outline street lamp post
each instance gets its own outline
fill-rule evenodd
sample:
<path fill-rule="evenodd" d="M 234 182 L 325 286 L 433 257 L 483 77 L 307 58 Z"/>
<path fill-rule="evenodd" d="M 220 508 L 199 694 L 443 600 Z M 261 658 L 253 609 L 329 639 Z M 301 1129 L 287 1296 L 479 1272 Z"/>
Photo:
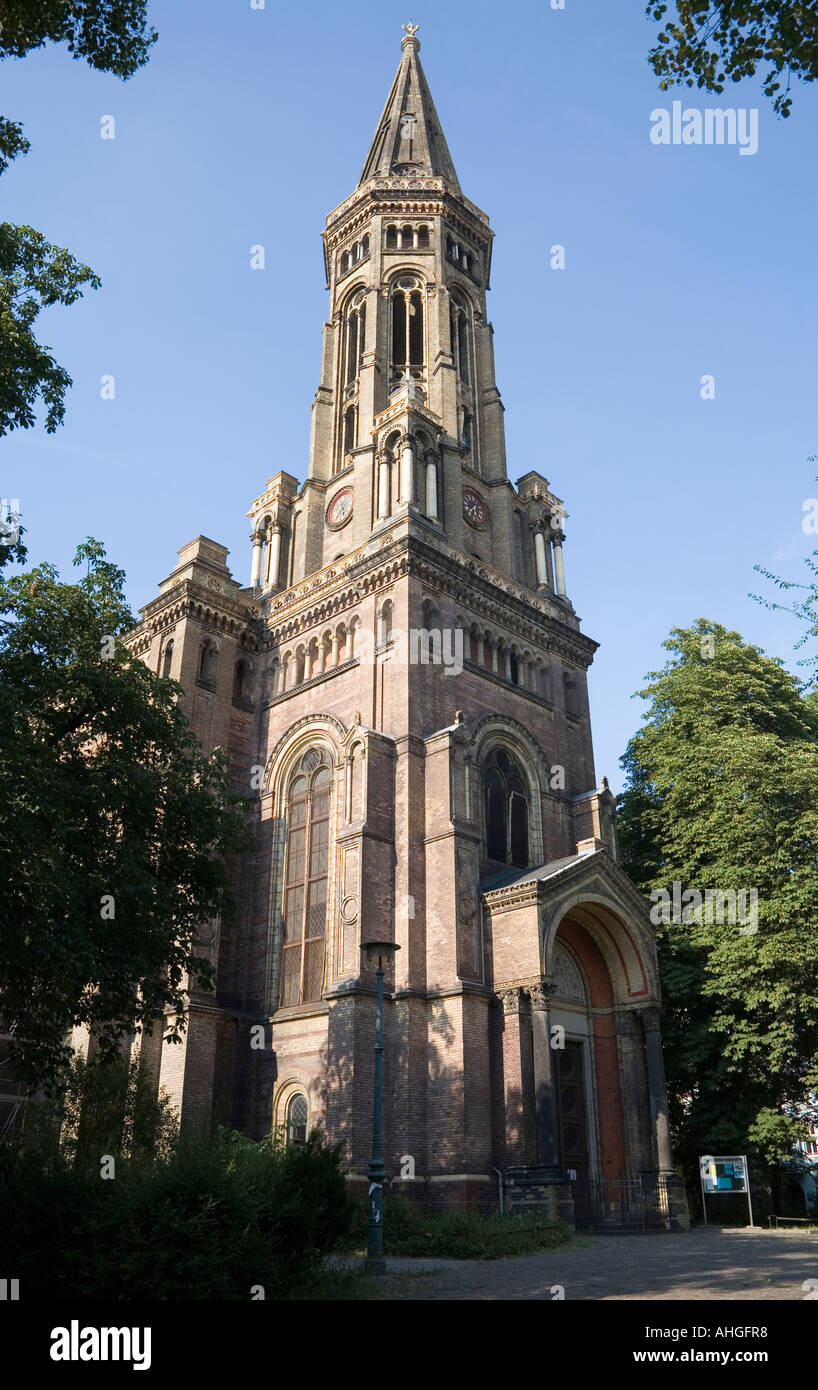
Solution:
<path fill-rule="evenodd" d="M 386 1272 L 383 1254 L 383 1185 L 385 1177 L 382 1149 L 382 1072 L 383 990 L 384 964 L 392 961 L 399 946 L 384 941 L 371 941 L 363 944 L 368 963 L 376 965 L 376 1012 L 372 1155 L 368 1169 L 369 1187 L 368 1199 L 369 1209 L 366 1268 L 370 1272 L 380 1274 Z"/>

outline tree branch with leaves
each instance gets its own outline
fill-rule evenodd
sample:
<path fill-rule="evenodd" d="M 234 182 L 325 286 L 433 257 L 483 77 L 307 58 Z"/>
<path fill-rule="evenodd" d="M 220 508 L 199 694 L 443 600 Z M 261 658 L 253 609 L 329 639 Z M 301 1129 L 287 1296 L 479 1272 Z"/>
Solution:
<path fill-rule="evenodd" d="M 36 424 L 36 408 L 40 400 L 45 407 L 45 429 L 52 434 L 64 420 L 66 394 L 72 383 L 70 375 L 36 339 L 31 327 L 42 308 L 56 304 L 71 305 L 88 288 L 99 288 L 101 281 L 90 268 L 74 258 L 66 249 L 52 245 L 34 228 L 4 222 L 0 224 L 0 436 Z M 148 61 L 157 34 L 147 24 L 147 0 L 0 0 L 0 61 L 19 59 L 48 43 L 64 43 L 74 58 L 84 60 L 93 68 L 127 79 Z M 30 145 L 19 122 L 0 116 L 0 176 L 14 159 L 29 152 Z"/>
<path fill-rule="evenodd" d="M 648 18 L 664 25 L 648 58 L 663 91 L 679 85 L 721 94 L 729 81 L 734 83 L 763 69 L 763 93 L 772 99 L 773 108 L 780 117 L 788 118 L 792 105 L 790 90 L 793 77 L 807 83 L 818 78 L 818 3 L 814 0 L 676 0 L 672 5 L 663 0 L 650 0 L 645 10 Z"/>

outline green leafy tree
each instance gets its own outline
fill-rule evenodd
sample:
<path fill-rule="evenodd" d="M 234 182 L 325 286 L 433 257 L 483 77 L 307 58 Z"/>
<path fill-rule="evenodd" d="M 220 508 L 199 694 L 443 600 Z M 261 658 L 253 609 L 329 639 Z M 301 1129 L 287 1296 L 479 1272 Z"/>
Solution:
<path fill-rule="evenodd" d="M 783 591 L 796 590 L 791 605 L 769 600 L 760 595 L 748 595 L 768 609 L 790 613 L 806 626 L 804 633 L 795 645 L 794 650 L 800 650 L 809 642 L 818 638 L 818 548 L 809 556 L 804 557 L 804 563 L 809 575 L 808 581 L 804 583 L 783 579 L 757 564 L 753 569 Z M 818 655 L 811 654 L 799 660 L 798 664 L 808 668 L 811 673 L 805 682 L 807 690 L 818 685 Z M 818 499 L 810 499 L 804 504 L 805 516 L 803 522 L 805 527 L 811 525 L 814 530 L 818 521 Z M 818 690 L 812 690 L 812 708 L 818 710 Z M 818 456 L 811 456 L 807 461 L 813 463 L 818 462 Z"/>
<path fill-rule="evenodd" d="M 717 906 L 682 899 L 681 921 L 663 920 L 658 927 L 658 946 L 665 1010 L 665 1049 L 671 1115 L 678 1155 L 691 1170 L 698 1153 L 749 1151 L 768 1164 L 787 1153 L 800 1127 L 781 1114 L 782 1103 L 806 1100 L 815 1081 L 818 1050 L 818 832 L 818 751 L 814 706 L 803 699 L 797 680 L 777 661 L 718 624 L 701 618 L 691 629 L 674 629 L 664 645 L 672 657 L 639 694 L 648 704 L 644 727 L 631 739 L 622 761 L 628 785 L 620 800 L 622 864 L 643 892 L 684 890 L 758 891 L 756 924 L 744 899 L 743 925 Z"/>
<path fill-rule="evenodd" d="M 35 407 L 41 398 L 46 408 L 45 430 L 52 434 L 63 421 L 65 396 L 72 383 L 67 371 L 56 363 L 48 347 L 38 343 L 31 328 L 41 309 L 56 304 L 69 305 L 82 296 L 84 287 L 98 288 L 101 282 L 92 270 L 32 228 L 4 222 L 0 224 L 0 437 L 17 428 L 30 428 L 36 421 Z M 0 60 L 18 59 L 50 42 L 66 44 L 73 58 L 86 60 L 91 67 L 127 79 L 146 63 L 157 36 L 147 23 L 147 0 L 0 0 Z M 28 153 L 30 145 L 19 122 L 0 116 L 0 175 L 17 156 Z"/>
<path fill-rule="evenodd" d="M 779 116 L 788 117 L 791 109 L 790 87 L 793 76 L 806 83 L 818 78 L 818 3 L 814 0 L 676 0 L 671 6 L 663 0 L 649 0 L 646 9 L 647 17 L 663 24 L 656 44 L 648 56 L 662 90 L 681 85 L 722 93 L 728 81 L 736 82 L 763 69 L 763 93 L 773 99 L 773 108 Z"/>
<path fill-rule="evenodd" d="M 140 1060 L 124 1054 L 103 1064 L 76 1055 L 68 1066 L 54 1097 L 29 1103 L 24 1132 L 26 1147 L 38 1151 L 45 1160 L 60 1161 L 99 1174 L 100 1155 L 109 1154 L 117 1160 L 126 1159 L 137 1168 L 149 1168 L 153 1163 L 168 1161 L 174 1154 L 179 1137 L 179 1119 L 170 1096 L 164 1088 L 157 1090 Z"/>
<path fill-rule="evenodd" d="M 0 582 L 0 897 L 4 908 L 0 937 L 0 1010 L 14 1031 L 13 1054 L 25 1078 L 40 1084 L 53 1084 L 69 1056 L 66 1030 L 84 1023 L 95 1031 L 103 1059 L 115 1055 L 121 1036 L 168 1013 L 168 1038 L 177 1041 L 184 1026 L 187 977 L 198 987 L 210 988 L 214 971 L 195 945 L 200 926 L 230 911 L 226 856 L 250 843 L 243 803 L 230 791 L 226 754 L 218 750 L 206 758 L 178 704 L 179 685 L 157 676 L 129 653 L 119 637 L 134 624 L 123 595 L 124 573 L 106 559 L 102 545 L 90 539 L 78 548 L 75 564 L 85 564 L 88 572 L 75 584 L 64 583 L 48 563 Z"/>
<path fill-rule="evenodd" d="M 0 223 L 0 436 L 18 428 L 30 428 L 36 421 L 35 407 L 40 397 L 46 406 L 45 429 L 52 434 L 64 419 L 64 398 L 72 380 L 67 371 L 56 362 L 49 349 L 36 341 L 32 326 L 42 308 L 58 303 L 69 305 L 82 296 L 83 287 L 98 288 L 101 282 L 89 267 L 78 262 L 64 249 L 50 245 L 40 233 L 29 227 Z"/>

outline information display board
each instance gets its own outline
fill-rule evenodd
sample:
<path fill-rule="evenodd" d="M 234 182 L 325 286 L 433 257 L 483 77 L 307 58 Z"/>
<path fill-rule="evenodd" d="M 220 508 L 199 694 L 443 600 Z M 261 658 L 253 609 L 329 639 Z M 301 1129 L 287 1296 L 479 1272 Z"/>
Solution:
<path fill-rule="evenodd" d="M 748 1168 L 746 1156 L 720 1156 L 707 1155 L 699 1157 L 704 1220 L 707 1225 L 707 1197 L 735 1193 L 746 1194 L 748 1202 L 749 1224 L 753 1226 L 753 1221 Z"/>

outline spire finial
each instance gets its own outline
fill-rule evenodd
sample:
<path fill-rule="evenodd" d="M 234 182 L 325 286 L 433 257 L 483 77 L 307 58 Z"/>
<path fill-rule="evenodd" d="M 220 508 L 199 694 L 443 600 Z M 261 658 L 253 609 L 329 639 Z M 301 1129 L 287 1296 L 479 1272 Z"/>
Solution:
<path fill-rule="evenodd" d="M 410 46 L 417 52 L 420 47 L 420 42 L 416 37 L 419 26 L 410 21 L 408 24 L 403 24 L 404 37 L 401 43 L 402 48 Z"/>

